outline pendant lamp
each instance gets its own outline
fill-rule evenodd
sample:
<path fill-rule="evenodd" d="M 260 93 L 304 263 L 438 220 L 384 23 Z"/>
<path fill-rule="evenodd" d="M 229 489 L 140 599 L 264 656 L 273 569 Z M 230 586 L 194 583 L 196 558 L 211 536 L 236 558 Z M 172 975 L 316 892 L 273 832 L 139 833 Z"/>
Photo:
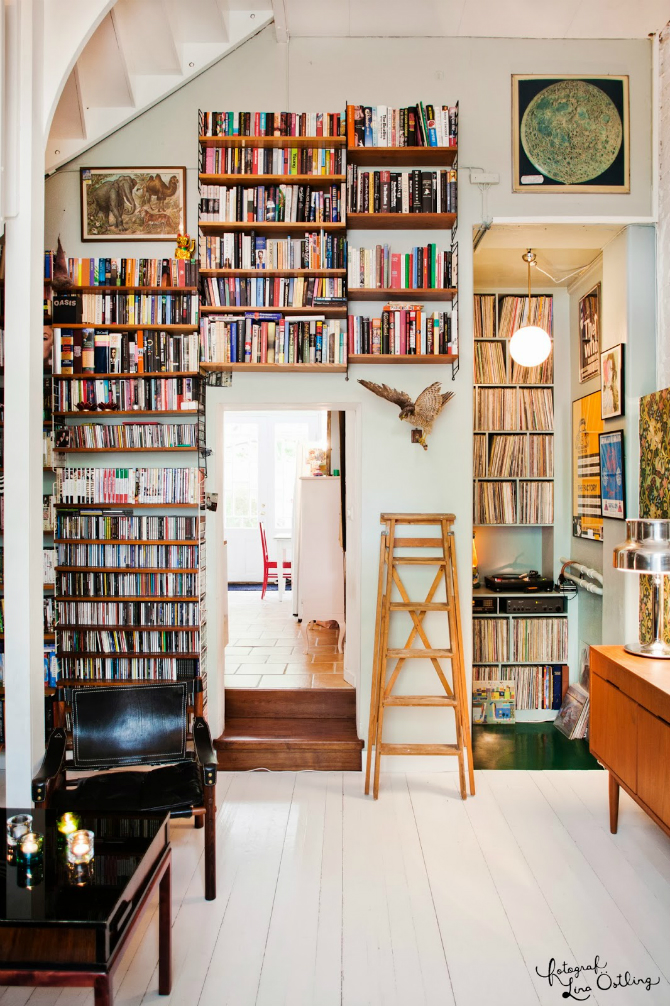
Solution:
<path fill-rule="evenodd" d="M 522 367 L 534 367 L 544 362 L 551 352 L 551 338 L 545 330 L 535 325 L 527 324 L 516 330 L 510 340 L 509 346 L 512 359 Z M 537 257 L 529 248 L 522 258 L 527 264 L 528 270 L 528 309 L 527 316 L 530 320 L 531 304 L 531 265 L 535 263 Z"/>

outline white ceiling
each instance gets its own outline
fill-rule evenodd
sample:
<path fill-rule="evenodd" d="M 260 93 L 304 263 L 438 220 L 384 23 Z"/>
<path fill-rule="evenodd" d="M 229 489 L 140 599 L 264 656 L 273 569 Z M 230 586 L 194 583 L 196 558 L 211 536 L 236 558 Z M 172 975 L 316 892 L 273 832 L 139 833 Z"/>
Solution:
<path fill-rule="evenodd" d="M 566 288 L 578 278 L 575 274 L 589 266 L 621 229 L 621 224 L 603 225 L 494 225 L 486 234 L 474 255 L 474 283 L 478 290 L 502 288 L 527 288 L 527 266 L 521 256 L 530 247 L 537 256 L 537 268 L 532 270 L 532 288 Z M 551 279 L 540 271 L 550 273 Z"/>
<path fill-rule="evenodd" d="M 670 18 L 670 0 L 547 0 L 272 0 L 276 22 L 286 26 L 289 36 L 348 36 L 355 37 L 432 36 L 550 38 L 644 38 L 664 27 Z"/>

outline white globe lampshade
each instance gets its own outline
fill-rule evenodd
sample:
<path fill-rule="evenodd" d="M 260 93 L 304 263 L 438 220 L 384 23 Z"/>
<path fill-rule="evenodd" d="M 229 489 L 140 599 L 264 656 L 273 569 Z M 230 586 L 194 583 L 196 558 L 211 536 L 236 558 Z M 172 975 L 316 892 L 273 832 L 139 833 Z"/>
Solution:
<path fill-rule="evenodd" d="M 551 352 L 551 339 L 545 330 L 536 326 L 525 326 L 518 329 L 510 339 L 509 347 L 512 358 L 519 366 L 530 367 L 537 366 L 545 361 Z"/>

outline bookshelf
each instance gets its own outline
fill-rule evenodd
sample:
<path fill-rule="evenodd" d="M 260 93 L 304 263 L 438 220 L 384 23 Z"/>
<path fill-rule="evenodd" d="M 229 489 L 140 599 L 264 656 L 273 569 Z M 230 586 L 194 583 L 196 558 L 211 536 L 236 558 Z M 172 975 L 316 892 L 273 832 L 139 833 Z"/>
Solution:
<path fill-rule="evenodd" d="M 69 260 L 70 277 L 96 278 L 96 283 L 80 282 L 69 295 L 82 298 L 81 311 L 95 322 L 63 320 L 55 345 L 53 387 L 53 435 L 55 445 L 55 565 L 56 647 L 60 685 L 201 679 L 206 703 L 205 511 L 204 507 L 205 443 L 205 390 L 199 369 L 197 262 L 192 261 L 124 259 L 112 263 L 112 274 L 120 279 L 140 274 L 148 283 L 110 283 L 110 260 Z M 187 311 L 189 322 L 168 325 L 156 320 L 177 309 Z M 131 323 L 99 320 L 125 309 L 141 312 Z"/>
<path fill-rule="evenodd" d="M 400 114 L 405 114 L 405 136 L 399 127 L 394 145 L 357 146 L 353 130 L 345 127 L 345 116 L 337 113 L 199 113 L 199 242 L 201 293 L 201 372 L 206 376 L 215 371 L 320 373 L 345 373 L 349 365 L 399 364 L 451 365 L 453 377 L 458 369 L 457 302 L 456 190 L 458 107 L 441 106 L 442 119 L 435 137 L 419 136 L 409 120 L 426 109 L 393 110 L 400 128 Z M 346 264 L 349 235 L 356 231 L 449 232 L 449 277 L 441 275 L 446 252 L 441 251 L 438 277 L 436 255 L 412 282 L 353 284 Z M 403 177 L 435 186 L 430 209 L 410 212 L 362 212 L 353 198 L 359 172 L 368 169 L 398 170 Z M 406 330 L 403 317 L 402 339 L 388 344 L 388 350 L 358 339 L 352 305 L 359 303 L 420 304 L 421 332 Z M 434 330 L 439 334 L 438 352 L 427 352 Z M 321 279 L 325 295 L 314 302 L 312 292 Z M 258 332 L 248 318 L 253 311 L 259 312 Z M 403 234 L 395 238 L 399 251 L 406 243 Z M 314 205 L 316 211 L 309 215 L 303 207 Z"/>
<path fill-rule="evenodd" d="M 552 527 L 554 522 L 554 408 L 553 355 L 540 367 L 530 369 L 517 367 L 509 353 L 509 339 L 515 328 L 519 310 L 528 299 L 514 295 L 479 294 L 475 296 L 474 383 L 474 526 L 514 525 Z M 537 320 L 552 334 L 552 297 L 533 297 L 533 307 Z M 511 301 L 517 309 L 517 315 L 510 311 Z"/>
<path fill-rule="evenodd" d="M 377 338 L 375 318 L 349 322 L 349 364 L 378 365 L 383 363 L 426 364 L 451 364 L 454 378 L 458 367 L 457 304 L 457 202 L 458 106 L 443 106 L 444 120 L 432 136 L 427 126 L 434 109 L 421 104 L 404 109 L 347 105 L 347 232 L 382 232 L 386 244 L 370 249 L 349 243 L 348 304 L 366 303 L 419 309 L 415 328 L 413 319 L 408 330 L 395 310 L 389 326 L 382 309 L 382 335 Z M 439 237 L 424 247 L 406 250 L 408 231 L 430 234 L 436 231 L 450 233 L 449 249 L 441 249 Z M 367 330 L 368 322 L 374 330 L 371 339 Z M 399 340 L 396 330 L 399 321 L 402 327 Z"/>
<path fill-rule="evenodd" d="M 521 368 L 510 358 L 509 338 L 528 315 L 528 298 L 518 294 L 495 292 L 474 295 L 474 355 L 473 524 L 482 538 L 489 563 L 495 560 L 497 544 L 514 528 L 542 537 L 542 554 L 550 554 L 554 531 L 554 353 L 539 368 Z M 528 600 L 529 594 L 495 593 L 483 587 L 473 592 L 473 688 L 486 681 L 515 683 L 517 722 L 554 720 L 569 682 L 567 598 L 549 595 L 558 610 L 550 613 L 514 611 L 516 598 Z M 553 297 L 533 296 L 531 303 L 531 321 L 546 329 L 553 338 Z"/>

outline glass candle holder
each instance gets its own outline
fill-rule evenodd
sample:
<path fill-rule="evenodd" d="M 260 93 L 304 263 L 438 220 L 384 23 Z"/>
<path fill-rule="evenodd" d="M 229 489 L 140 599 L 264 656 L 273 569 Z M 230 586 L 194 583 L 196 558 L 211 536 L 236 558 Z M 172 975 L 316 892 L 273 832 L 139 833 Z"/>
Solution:
<path fill-rule="evenodd" d="M 69 863 L 78 864 L 85 864 L 90 862 L 94 855 L 94 832 L 86 830 L 78 830 L 67 836 L 67 858 Z"/>
<path fill-rule="evenodd" d="M 29 814 L 18 814 L 7 819 L 7 846 L 17 846 L 21 838 L 32 830 L 33 817 Z"/>
<path fill-rule="evenodd" d="M 87 863 L 67 863 L 67 876 L 69 884 L 81 887 L 85 886 L 92 882 L 94 874 L 94 865 L 92 861 Z"/>
<path fill-rule="evenodd" d="M 17 874 L 16 876 L 17 886 L 24 889 L 31 890 L 42 882 L 44 878 L 44 869 L 43 858 L 40 854 L 39 858 L 29 865 L 17 864 Z"/>
<path fill-rule="evenodd" d="M 29 867 L 37 862 L 42 860 L 43 854 L 43 850 L 44 836 L 35 832 L 29 831 L 20 838 L 16 854 L 16 858 L 17 864 Z"/>

